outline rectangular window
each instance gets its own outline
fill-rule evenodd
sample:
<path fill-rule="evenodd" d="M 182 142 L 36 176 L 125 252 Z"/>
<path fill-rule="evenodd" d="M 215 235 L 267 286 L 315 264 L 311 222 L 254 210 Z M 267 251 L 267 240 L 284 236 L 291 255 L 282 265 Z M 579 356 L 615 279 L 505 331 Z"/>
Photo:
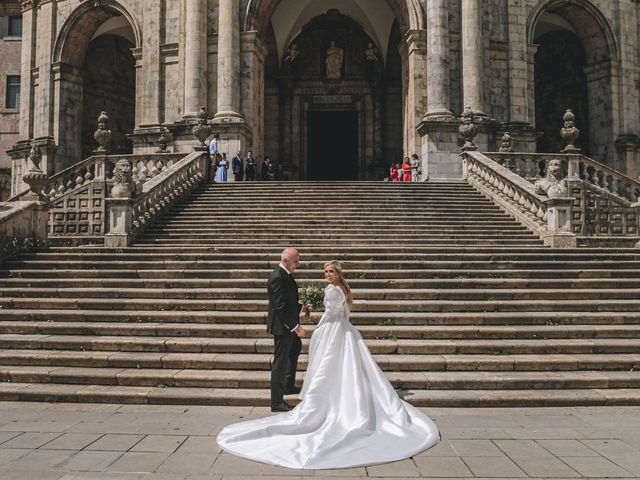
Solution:
<path fill-rule="evenodd" d="M 10 16 L 8 24 L 8 36 L 22 37 L 22 17 L 18 16 Z"/>
<path fill-rule="evenodd" d="M 20 75 L 7 75 L 6 101 L 6 108 L 11 109 L 15 109 L 19 108 L 20 104 Z"/>

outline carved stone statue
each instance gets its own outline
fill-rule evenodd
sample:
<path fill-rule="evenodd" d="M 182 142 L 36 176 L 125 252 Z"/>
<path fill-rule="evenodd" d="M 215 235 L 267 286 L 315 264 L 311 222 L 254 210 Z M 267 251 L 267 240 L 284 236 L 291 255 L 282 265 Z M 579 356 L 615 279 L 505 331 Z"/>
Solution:
<path fill-rule="evenodd" d="M 129 160 L 122 158 L 116 163 L 113 175 L 114 184 L 111 191 L 111 198 L 130 198 L 134 191 L 134 184 L 132 176 L 132 166 Z"/>
<path fill-rule="evenodd" d="M 297 44 L 293 43 L 287 50 L 287 55 L 284 60 L 284 63 L 294 63 L 296 60 L 300 52 L 298 48 Z"/>
<path fill-rule="evenodd" d="M 329 47 L 326 51 L 326 57 L 325 61 L 326 67 L 326 79 L 340 79 L 342 76 L 342 71 L 344 56 L 344 49 L 340 48 L 336 46 L 335 41 L 331 41 Z"/>
<path fill-rule="evenodd" d="M 366 60 L 374 62 L 379 62 L 379 59 L 378 50 L 371 41 L 368 45 L 367 49 L 365 50 L 365 54 Z"/>
<path fill-rule="evenodd" d="M 545 195 L 551 198 L 560 198 L 568 196 L 568 186 L 566 180 L 563 178 L 561 160 L 555 159 L 550 161 L 548 165 L 546 178 L 539 179 L 535 183 L 535 193 L 539 195 Z"/>

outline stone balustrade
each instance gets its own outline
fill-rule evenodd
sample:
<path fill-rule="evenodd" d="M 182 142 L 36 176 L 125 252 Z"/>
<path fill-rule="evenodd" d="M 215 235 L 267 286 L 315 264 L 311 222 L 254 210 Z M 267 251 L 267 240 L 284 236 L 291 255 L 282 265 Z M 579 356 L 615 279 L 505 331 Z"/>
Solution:
<path fill-rule="evenodd" d="M 158 174 L 144 184 L 142 190 L 136 198 L 108 198 L 107 203 L 109 211 L 109 230 L 105 237 L 105 246 L 117 248 L 126 247 L 137 234 L 154 221 L 156 217 L 179 199 L 190 192 L 206 178 L 207 174 L 208 160 L 207 155 L 201 152 L 194 152 Z"/>
<path fill-rule="evenodd" d="M 49 233 L 52 239 L 59 238 L 81 237 L 81 239 L 99 241 L 108 229 L 106 203 L 112 184 L 113 169 L 119 160 L 126 159 L 132 163 L 133 182 L 140 188 L 177 163 L 186 154 L 172 153 L 159 153 L 144 155 L 94 155 L 50 177 L 43 188 L 44 200 L 50 203 L 49 223 Z M 28 197 L 30 191 L 25 191 L 9 200 L 11 202 L 23 200 Z"/>
<path fill-rule="evenodd" d="M 574 199 L 571 231 L 592 244 L 605 243 L 623 246 L 634 246 L 640 239 L 640 182 L 624 175 L 590 158 L 580 154 L 565 154 L 501 153 L 491 152 L 484 155 L 504 168 L 531 183 L 546 176 L 548 163 L 553 160 L 560 160 L 563 166 L 563 175 L 567 183 L 570 197 Z"/>
<path fill-rule="evenodd" d="M 480 152 L 474 151 L 467 151 L 462 154 L 464 160 L 463 171 L 464 177 L 469 183 L 512 215 L 519 221 L 541 236 L 547 246 L 559 248 L 568 248 L 577 246 L 576 235 L 571 232 L 571 223 L 573 198 L 550 198 L 537 194 L 533 184 Z"/>

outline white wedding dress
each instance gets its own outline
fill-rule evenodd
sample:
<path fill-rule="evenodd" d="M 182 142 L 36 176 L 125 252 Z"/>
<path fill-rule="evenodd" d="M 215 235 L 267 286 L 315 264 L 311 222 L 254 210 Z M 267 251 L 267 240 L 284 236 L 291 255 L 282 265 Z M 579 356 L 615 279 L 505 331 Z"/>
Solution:
<path fill-rule="evenodd" d="M 300 397 L 302 401 L 290 412 L 229 425 L 217 437 L 218 444 L 226 451 L 250 460 L 297 469 L 320 469 L 343 468 L 390 462 L 410 457 L 439 443 L 439 433 L 435 424 L 419 410 L 401 400 L 374 360 L 360 334 L 349 322 L 349 312 L 345 296 L 341 288 L 330 284 L 325 290 L 325 312 L 311 338 L 309 349 L 309 362 Z"/>

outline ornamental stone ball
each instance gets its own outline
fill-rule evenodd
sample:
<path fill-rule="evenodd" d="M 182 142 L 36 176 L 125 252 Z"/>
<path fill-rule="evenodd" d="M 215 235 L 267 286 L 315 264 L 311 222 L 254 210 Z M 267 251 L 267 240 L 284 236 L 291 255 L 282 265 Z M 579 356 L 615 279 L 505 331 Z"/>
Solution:
<path fill-rule="evenodd" d="M 134 186 L 132 174 L 132 166 L 129 160 L 122 158 L 116 163 L 113 176 L 114 184 L 111 191 L 111 198 L 130 198 L 132 195 Z"/>
<path fill-rule="evenodd" d="M 545 195 L 551 198 L 563 198 L 568 196 L 568 186 L 566 181 L 563 177 L 561 160 L 557 159 L 554 159 L 548 162 L 546 177 L 536 181 L 534 186 L 536 195 Z"/>
<path fill-rule="evenodd" d="M 99 145 L 99 147 L 95 152 L 106 153 L 108 149 L 106 148 L 110 141 L 112 136 L 112 132 L 108 128 L 109 117 L 108 117 L 106 112 L 102 111 L 98 119 L 98 127 L 94 134 L 94 138 Z"/>

